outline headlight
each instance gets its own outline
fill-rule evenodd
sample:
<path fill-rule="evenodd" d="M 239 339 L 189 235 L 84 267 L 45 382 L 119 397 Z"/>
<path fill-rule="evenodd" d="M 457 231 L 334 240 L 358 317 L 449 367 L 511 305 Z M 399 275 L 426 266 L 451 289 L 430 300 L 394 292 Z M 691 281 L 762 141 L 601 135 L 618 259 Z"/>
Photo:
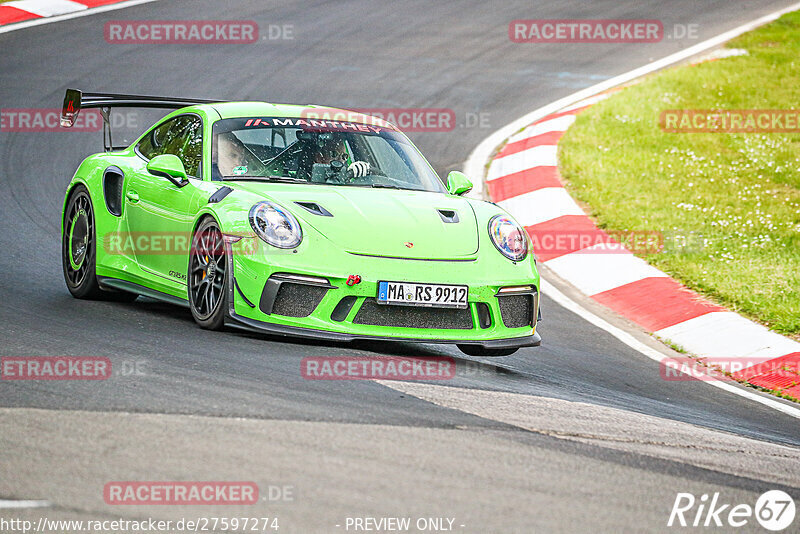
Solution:
<path fill-rule="evenodd" d="M 521 261 L 526 257 L 528 250 L 528 245 L 525 231 L 509 217 L 504 215 L 495 215 L 489 222 L 488 228 L 489 234 L 494 245 L 504 256 L 513 261 Z"/>
<path fill-rule="evenodd" d="M 250 225 L 258 236 L 267 243 L 278 248 L 289 249 L 299 246 L 302 240 L 302 230 L 299 223 L 291 213 L 279 205 L 268 201 L 263 201 L 256 204 L 250 209 L 249 216 Z"/>

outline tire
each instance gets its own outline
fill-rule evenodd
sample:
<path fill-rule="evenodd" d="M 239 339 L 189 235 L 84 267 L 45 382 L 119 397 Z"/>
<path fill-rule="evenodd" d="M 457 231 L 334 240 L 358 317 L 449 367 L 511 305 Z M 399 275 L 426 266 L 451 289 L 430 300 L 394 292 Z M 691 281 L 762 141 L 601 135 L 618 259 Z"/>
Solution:
<path fill-rule="evenodd" d="M 222 233 L 216 221 L 209 216 L 201 222 L 194 234 L 190 251 L 189 268 L 187 275 L 187 284 L 188 298 L 192 315 L 196 323 L 202 328 L 212 330 L 218 330 L 223 329 L 227 312 L 228 264 Z"/>
<path fill-rule="evenodd" d="M 96 232 L 93 205 L 87 189 L 80 184 L 73 190 L 68 201 L 64 219 L 64 228 L 62 234 L 62 269 L 66 284 L 70 292 L 75 298 L 82 299 L 107 300 L 127 302 L 135 300 L 139 296 L 133 293 L 101 290 L 96 275 Z"/>
<path fill-rule="evenodd" d="M 69 291 L 77 299 L 97 299 L 103 296 L 98 284 L 95 271 L 96 267 L 95 230 L 93 206 L 88 192 L 84 186 L 77 186 L 70 196 L 65 213 L 62 235 L 62 267 L 65 280 Z"/>
<path fill-rule="evenodd" d="M 478 345 L 458 344 L 457 347 L 464 353 L 470 356 L 479 357 L 499 357 L 513 355 L 519 348 L 487 349 Z"/>

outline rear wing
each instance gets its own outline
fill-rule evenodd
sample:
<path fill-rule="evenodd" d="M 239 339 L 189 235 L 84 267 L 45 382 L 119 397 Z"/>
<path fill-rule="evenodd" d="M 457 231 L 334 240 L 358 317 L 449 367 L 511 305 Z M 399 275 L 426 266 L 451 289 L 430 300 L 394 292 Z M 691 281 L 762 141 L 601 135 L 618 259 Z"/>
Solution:
<path fill-rule="evenodd" d="M 82 109 L 99 108 L 104 121 L 104 142 L 105 150 L 109 151 L 114 149 L 112 141 L 110 115 L 113 108 L 118 107 L 150 108 L 165 109 L 177 109 L 198 104 L 210 104 L 224 102 L 220 100 L 193 99 L 105 93 L 85 93 L 75 89 L 67 89 L 63 102 L 60 123 L 61 127 L 69 128 L 73 126 L 78 115 Z"/>

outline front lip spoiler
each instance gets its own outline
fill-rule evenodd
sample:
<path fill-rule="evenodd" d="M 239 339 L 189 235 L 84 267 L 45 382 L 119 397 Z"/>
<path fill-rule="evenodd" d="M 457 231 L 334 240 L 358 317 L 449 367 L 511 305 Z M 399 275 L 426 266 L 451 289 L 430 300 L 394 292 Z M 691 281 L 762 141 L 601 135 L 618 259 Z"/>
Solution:
<path fill-rule="evenodd" d="M 491 340 L 457 340 L 406 338 L 350 334 L 267 323 L 243 317 L 236 314 L 229 310 L 225 322 L 230 325 L 248 330 L 283 336 L 345 342 L 351 342 L 357 340 L 412 343 L 423 344 L 453 344 L 477 346 L 487 349 L 505 349 L 541 346 L 542 337 L 537 333 L 529 336 Z M 98 276 L 98 283 L 105 289 L 128 291 L 158 300 L 188 308 L 188 301 L 135 283 L 111 277 Z"/>
<path fill-rule="evenodd" d="M 541 337 L 537 332 L 529 336 L 492 340 L 462 340 L 428 339 L 375 336 L 341 333 L 291 326 L 273 324 L 255 320 L 229 313 L 226 321 L 229 325 L 255 331 L 284 336 L 307 338 L 343 342 L 350 342 L 359 340 L 397 342 L 428 344 L 453 344 L 477 346 L 487 349 L 505 349 L 541 346 Z"/>

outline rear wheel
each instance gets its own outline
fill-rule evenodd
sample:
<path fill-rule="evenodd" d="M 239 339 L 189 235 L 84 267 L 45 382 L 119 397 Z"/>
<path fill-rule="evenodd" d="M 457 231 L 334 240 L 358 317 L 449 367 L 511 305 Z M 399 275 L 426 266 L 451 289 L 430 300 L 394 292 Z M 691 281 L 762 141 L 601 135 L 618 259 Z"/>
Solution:
<path fill-rule="evenodd" d="M 222 232 L 214 219 L 208 217 L 200 225 L 194 235 L 190 253 L 189 270 L 187 278 L 188 296 L 191 312 L 198 325 L 205 329 L 218 330 L 223 327 L 226 314 L 226 295 L 228 272 L 227 259 Z"/>
<path fill-rule="evenodd" d="M 66 285 L 73 296 L 80 299 L 96 299 L 126 301 L 131 301 L 137 298 L 137 294 L 122 292 L 107 292 L 100 289 L 96 275 L 96 238 L 95 221 L 92 202 L 87 189 L 83 186 L 77 186 L 71 195 L 66 207 L 62 240 L 62 266 Z"/>
<path fill-rule="evenodd" d="M 497 357 L 508 356 L 517 352 L 518 348 L 487 349 L 479 345 L 459 344 L 456 346 L 464 353 L 470 356 L 479 357 Z"/>
<path fill-rule="evenodd" d="M 82 299 L 100 298 L 101 293 L 95 273 L 95 238 L 94 217 L 92 205 L 88 192 L 83 186 L 78 186 L 71 196 L 66 209 L 62 239 L 62 264 L 65 280 L 69 290 L 74 297 Z"/>

